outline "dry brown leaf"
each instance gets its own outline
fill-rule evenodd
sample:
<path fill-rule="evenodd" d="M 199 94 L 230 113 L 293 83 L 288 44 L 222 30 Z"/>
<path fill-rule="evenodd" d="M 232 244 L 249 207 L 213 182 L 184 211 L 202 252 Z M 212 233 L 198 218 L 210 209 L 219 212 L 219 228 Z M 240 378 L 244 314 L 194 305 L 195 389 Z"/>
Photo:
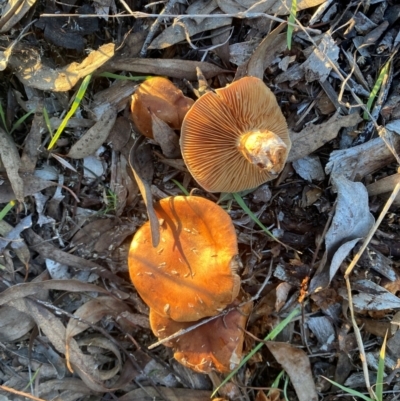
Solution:
<path fill-rule="evenodd" d="M 16 0 L 9 0 L 7 4 L 2 11 L 2 16 L 0 20 L 0 31 L 1 33 L 9 31 L 13 26 L 19 22 L 34 4 L 35 4 L 36 0 L 22 0 L 24 1 Z"/>
<path fill-rule="evenodd" d="M 69 396 L 68 400 L 71 401 L 71 392 L 75 393 L 73 394 L 73 400 L 81 399 L 85 395 L 89 395 L 93 392 L 87 387 L 83 381 L 77 378 L 64 378 L 60 380 L 51 380 L 45 381 L 40 383 L 39 388 L 39 397 L 46 397 L 46 399 L 50 399 L 49 394 L 54 391 L 56 391 L 59 400 L 66 400 L 65 396 Z M 58 391 L 62 391 L 65 390 L 65 394 L 63 393 L 58 395 Z"/>
<path fill-rule="evenodd" d="M 53 69 L 41 62 L 39 53 L 31 48 L 25 48 L 18 44 L 18 52 L 16 52 L 10 57 L 9 64 L 14 70 L 21 83 L 31 87 L 47 91 L 67 91 L 74 87 L 77 82 L 81 79 L 95 71 L 114 55 L 114 46 L 113 42 L 102 46 L 96 51 L 91 52 L 80 64 L 75 62 L 61 68 Z"/>
<path fill-rule="evenodd" d="M 152 119 L 152 127 L 153 137 L 160 146 L 166 158 L 177 158 L 181 155 L 178 135 L 175 132 L 168 124 L 159 118 L 155 115 L 157 114 L 151 113 Z"/>
<path fill-rule="evenodd" d="M 272 61 L 277 53 L 285 49 L 286 47 L 286 34 L 284 38 L 278 34 L 286 27 L 286 23 L 282 23 L 277 27 L 265 37 L 256 49 L 253 54 L 250 58 L 248 62 L 247 69 L 247 74 L 244 75 L 259 77 L 257 78 L 263 79 L 265 69 L 266 69 L 268 60 Z M 240 69 L 243 70 L 243 65 Z M 285 46 L 282 50 L 283 44 Z"/>
<path fill-rule="evenodd" d="M 194 19 L 175 20 L 173 24 L 167 28 L 163 30 L 161 34 L 150 43 L 149 49 L 163 49 L 171 46 L 185 40 L 189 40 L 190 37 L 199 33 L 216 29 L 224 26 L 231 25 L 233 19 L 222 16 L 219 18 L 205 18 L 200 22 Z"/>
<path fill-rule="evenodd" d="M 175 388 L 157 387 L 157 390 L 153 387 L 144 387 L 131 391 L 118 399 L 118 401 L 147 401 L 152 400 L 159 397 L 161 392 L 163 397 L 169 401 L 210 401 L 211 391 L 197 390 L 181 388 Z"/>
<path fill-rule="evenodd" d="M 316 391 L 309 359 L 305 352 L 287 343 L 276 342 L 269 341 L 266 344 L 270 351 L 289 376 L 292 384 L 295 389 L 299 401 L 318 401 L 318 395 Z"/>
<path fill-rule="evenodd" d="M 48 281 L 26 283 L 13 285 L 13 286 L 0 293 L 0 305 L 4 305 L 19 299 L 35 295 L 44 290 L 54 290 L 76 292 L 96 292 L 108 294 L 109 292 L 103 288 L 76 280 L 46 280 Z"/>
<path fill-rule="evenodd" d="M 222 69 L 210 63 L 204 62 L 184 60 L 174 59 L 153 59 L 132 58 L 128 59 L 111 60 L 103 67 L 109 71 L 123 70 L 138 73 L 149 74 L 162 75 L 174 78 L 193 80 L 197 80 L 196 68 L 199 67 L 207 79 L 211 78 L 222 73 L 227 73 L 231 71 Z"/>
<path fill-rule="evenodd" d="M 37 192 L 49 187 L 50 186 L 56 185 L 55 183 L 50 181 L 44 180 L 38 177 L 30 175 L 22 175 L 23 189 L 23 197 L 32 195 Z M 0 203 L 6 203 L 17 198 L 13 191 L 12 186 L 9 180 L 5 180 L 3 184 L 0 184 Z"/>
<path fill-rule="evenodd" d="M 96 152 L 99 148 L 106 140 L 116 120 L 117 112 L 113 107 L 111 107 L 103 113 L 99 120 L 72 146 L 67 156 L 74 159 L 81 159 L 92 154 Z"/>
<path fill-rule="evenodd" d="M 363 120 L 358 114 L 354 113 L 346 116 L 341 116 L 338 112 L 330 118 L 327 122 L 317 125 L 307 125 L 302 131 L 298 133 L 291 132 L 292 147 L 288 158 L 288 162 L 291 162 L 307 156 L 337 136 L 340 129 L 344 127 L 351 127 L 356 125 Z"/>
<path fill-rule="evenodd" d="M 11 136 L 4 131 L 4 130 L 0 128 L 0 157 L 6 171 L 16 198 L 18 200 L 22 202 L 24 198 L 24 194 L 23 181 L 18 172 L 21 165 L 21 162 L 19 154 L 15 144 Z"/>
<path fill-rule="evenodd" d="M 5 342 L 11 342 L 16 340 L 27 334 L 30 330 L 34 327 L 35 323 L 30 317 L 30 316 L 10 306 L 5 305 L 5 306 L 0 307 L 0 341 Z"/>
<path fill-rule="evenodd" d="M 132 170 L 146 206 L 151 229 L 153 247 L 156 247 L 160 240 L 160 224 L 154 209 L 153 205 L 151 189 L 151 183 L 153 178 L 154 168 L 152 160 L 151 148 L 147 145 L 143 145 L 144 138 L 146 137 L 140 136 L 136 141 L 131 151 L 130 163 Z"/>
<path fill-rule="evenodd" d="M 290 13 L 291 6 L 292 2 L 292 0 L 288 0 L 282 1 L 283 0 L 279 0 L 275 2 L 274 6 L 265 11 L 268 13 L 274 15 L 274 14 L 281 15 L 289 15 Z M 297 12 L 309 8 L 314 7 L 321 4 L 325 2 L 327 0 L 297 0 Z"/>

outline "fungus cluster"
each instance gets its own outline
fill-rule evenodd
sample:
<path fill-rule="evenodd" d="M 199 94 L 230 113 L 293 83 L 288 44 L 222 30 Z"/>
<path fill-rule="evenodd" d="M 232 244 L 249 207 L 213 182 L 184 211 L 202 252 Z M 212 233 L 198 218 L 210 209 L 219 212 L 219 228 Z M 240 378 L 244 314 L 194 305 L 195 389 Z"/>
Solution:
<path fill-rule="evenodd" d="M 152 247 L 150 225 L 147 221 L 135 234 L 130 248 L 128 261 L 130 277 L 139 294 L 150 308 L 150 319 L 152 330 L 157 337 L 163 338 L 204 318 L 218 315 L 229 305 L 235 307 L 241 303 L 238 299 L 240 287 L 240 279 L 236 272 L 238 265 L 238 254 L 236 234 L 229 215 L 216 204 L 204 198 L 192 196 L 177 196 L 163 199 L 155 205 L 155 211 L 160 222 L 160 241 L 157 247 Z M 239 310 L 231 310 L 223 318 L 217 318 L 166 344 L 174 348 L 176 359 L 183 364 L 199 372 L 208 372 L 214 369 L 225 372 L 235 368 L 240 360 L 243 341 L 243 332 L 250 306 L 246 305 Z"/>

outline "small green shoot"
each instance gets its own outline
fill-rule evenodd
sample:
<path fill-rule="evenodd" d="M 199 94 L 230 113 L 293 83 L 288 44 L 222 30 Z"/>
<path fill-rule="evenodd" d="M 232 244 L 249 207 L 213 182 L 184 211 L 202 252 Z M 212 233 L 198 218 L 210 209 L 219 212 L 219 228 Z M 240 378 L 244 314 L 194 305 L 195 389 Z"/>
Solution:
<path fill-rule="evenodd" d="M 15 200 L 11 200 L 0 212 L 0 221 L 4 219 L 4 218 L 13 207 L 15 206 L 16 202 Z"/>
<path fill-rule="evenodd" d="M 324 377 L 325 379 L 339 388 L 345 392 L 355 397 L 358 397 L 366 401 L 383 401 L 383 390 L 384 378 L 385 356 L 386 342 L 387 338 L 387 334 L 386 334 L 383 341 L 379 356 L 377 375 L 375 389 L 375 398 L 371 398 L 357 391 L 339 384 L 334 381 Z"/>
<path fill-rule="evenodd" d="M 297 6 L 297 0 L 292 0 L 291 5 L 290 16 L 289 14 L 288 22 L 289 22 L 287 30 L 287 46 L 289 50 L 291 50 L 292 38 L 294 27 L 294 26 L 290 24 L 295 24 L 296 20 Z"/>
<path fill-rule="evenodd" d="M 115 212 L 117 210 L 118 204 L 118 195 L 110 189 L 108 188 L 103 190 L 103 198 L 105 205 L 105 210 L 101 213 L 103 214 L 107 214 L 111 212 Z"/>
<path fill-rule="evenodd" d="M 48 147 L 48 151 L 52 149 L 58 140 L 60 136 L 67 124 L 69 120 L 77 110 L 85 94 L 91 79 L 92 74 L 88 74 L 84 79 L 77 93 L 72 105 L 70 109 L 64 118 L 57 130 Z"/>
<path fill-rule="evenodd" d="M 182 192 L 185 196 L 189 196 L 190 194 L 184 186 L 178 181 L 174 179 L 172 179 L 172 183 L 173 181 L 174 183 Z"/>
<path fill-rule="evenodd" d="M 387 334 L 386 332 L 382 345 L 379 356 L 376 385 L 375 391 L 376 397 L 378 401 L 382 401 L 383 399 L 383 389 L 384 379 L 385 357 L 385 352 L 386 346 Z"/>
<path fill-rule="evenodd" d="M 369 113 L 370 110 L 371 112 L 372 105 L 374 101 L 376 96 L 388 74 L 389 70 L 390 64 L 391 59 L 389 59 L 382 68 L 369 96 L 366 107 Z M 365 120 L 369 120 L 369 116 L 367 112 L 365 111 L 364 110 L 363 117 Z"/>
<path fill-rule="evenodd" d="M 45 122 L 47 128 L 50 134 L 51 138 L 53 137 L 53 131 L 51 125 L 50 119 L 46 108 L 44 106 L 43 111 L 43 115 Z"/>
<path fill-rule="evenodd" d="M 286 245 L 284 244 L 273 235 L 260 221 L 253 213 L 246 204 L 238 193 L 234 193 L 232 194 L 234 198 L 239 205 L 260 228 L 269 235 L 272 239 L 286 247 Z"/>
<path fill-rule="evenodd" d="M 3 124 L 4 128 L 7 133 L 9 133 L 8 128 L 6 122 L 6 120 L 4 110 L 2 105 L 0 101 L 0 117 Z"/>
<path fill-rule="evenodd" d="M 228 375 L 222 382 L 214 391 L 211 396 L 212 399 L 222 386 L 226 384 L 231 378 L 237 374 L 237 373 L 245 364 L 249 360 L 265 345 L 264 342 L 261 342 L 255 346 L 255 348 L 250 351 L 249 354 L 244 357 L 238 367 L 230 373 Z M 265 337 L 264 341 L 274 340 L 277 335 L 300 313 L 300 307 L 297 307 Z"/>
<path fill-rule="evenodd" d="M 104 72 L 98 75 L 98 76 L 112 79 L 123 80 L 129 80 L 133 81 L 146 80 L 154 77 L 152 76 L 125 76 L 111 73 L 107 72 Z"/>
<path fill-rule="evenodd" d="M 11 135 L 19 126 L 23 124 L 23 123 L 31 114 L 35 113 L 35 110 L 32 110 L 28 112 L 21 117 L 13 124 L 12 128 L 9 133 Z"/>

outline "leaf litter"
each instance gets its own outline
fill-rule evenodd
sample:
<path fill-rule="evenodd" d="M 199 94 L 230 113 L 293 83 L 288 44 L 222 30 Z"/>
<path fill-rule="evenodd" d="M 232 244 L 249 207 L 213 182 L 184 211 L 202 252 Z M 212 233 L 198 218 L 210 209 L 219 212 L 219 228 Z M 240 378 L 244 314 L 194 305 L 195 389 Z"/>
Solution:
<path fill-rule="evenodd" d="M 225 377 L 221 375 L 201 376 L 172 361 L 169 348 L 146 349 L 156 341 L 149 328 L 148 309 L 130 283 L 126 267 L 131 236 L 149 218 L 152 223 L 153 242 L 157 244 L 160 222 L 152 209 L 153 201 L 191 190 L 216 202 L 219 198 L 200 189 L 187 171 L 179 150 L 179 133 L 153 116 L 154 139 L 141 140 L 129 114 L 129 104 L 139 82 L 150 74 L 167 77 L 193 101 L 198 93 L 223 87 L 247 74 L 263 79 L 275 94 L 288 122 L 292 143 L 288 164 L 277 179 L 240 196 L 248 208 L 287 248 L 269 238 L 231 197 L 218 200 L 235 224 L 242 266 L 239 270 L 243 289 L 257 300 L 248 322 L 244 351 L 245 356 L 301 302 L 304 313 L 280 334 L 277 342 L 267 342 L 220 391 L 222 399 L 282 399 L 282 392 L 257 391 L 258 387 L 271 387 L 284 369 L 289 399 L 317 400 L 317 392 L 328 398 L 342 393 L 323 379 L 322 375 L 362 391 L 369 390 L 365 366 L 371 375 L 377 372 L 376 356 L 386 330 L 390 329 L 386 373 L 391 380 L 384 391 L 399 394 L 398 357 L 400 350 L 398 319 L 400 282 L 399 205 L 398 195 L 349 277 L 350 293 L 342 277 L 398 182 L 400 97 L 397 86 L 399 13 L 395 3 L 373 0 L 369 6 L 320 0 L 296 0 L 296 18 L 289 51 L 286 20 L 293 1 L 218 1 L 154 4 L 151 9 L 136 4 L 131 18 L 128 4 L 116 2 L 93 7 L 85 0 L 75 5 L 10 1 L 6 2 L 1 14 L 0 95 L 0 213 L 10 201 L 19 201 L 0 221 L 0 338 L 4 368 L 1 372 L 4 387 L 41 399 L 93 400 L 108 396 L 118 399 L 206 400 Z M 87 75 L 94 74 L 83 99 L 51 151 L 46 150 L 54 131 L 61 125 L 79 83 Z M 357 329 L 368 339 L 365 364 L 355 349 Z M 0 391 L 9 400 L 20 400 L 21 395 Z M 205 78 L 198 83 L 198 68 Z M 278 380 L 276 385 L 283 390 L 285 383 Z"/>

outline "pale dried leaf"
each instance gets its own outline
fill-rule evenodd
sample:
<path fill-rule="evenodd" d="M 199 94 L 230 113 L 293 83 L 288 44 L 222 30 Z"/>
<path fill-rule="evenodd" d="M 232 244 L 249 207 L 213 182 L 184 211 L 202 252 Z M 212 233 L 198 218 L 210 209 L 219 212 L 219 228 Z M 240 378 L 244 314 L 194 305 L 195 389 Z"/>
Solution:
<path fill-rule="evenodd" d="M 104 66 L 109 71 L 123 70 L 133 72 L 147 74 L 162 75 L 174 78 L 193 80 L 197 80 L 196 68 L 199 67 L 207 79 L 211 78 L 222 73 L 226 73 L 231 71 L 222 69 L 213 64 L 205 62 L 194 61 L 174 59 L 152 59 L 132 58 L 128 59 L 111 60 Z"/>
<path fill-rule="evenodd" d="M 290 136 L 292 141 L 292 147 L 288 157 L 288 162 L 297 160 L 307 156 L 323 145 L 337 136 L 339 131 L 343 127 L 351 127 L 357 125 L 362 119 L 358 114 L 354 113 L 346 116 L 342 116 L 338 113 L 337 113 L 326 122 L 318 125 L 307 125 L 302 131 L 298 133 L 291 132 Z"/>
<path fill-rule="evenodd" d="M 2 238 L 0 238 L 0 254 L 4 250 L 7 245 L 11 242 L 11 246 L 15 249 L 21 248 L 24 244 L 23 240 L 20 238 L 20 234 L 26 229 L 30 228 L 32 225 L 32 215 L 30 214 L 24 218 Z"/>
<path fill-rule="evenodd" d="M 19 22 L 34 4 L 35 4 L 36 0 L 25 0 L 21 2 L 18 0 L 9 0 L 7 4 L 2 11 L 2 16 L 0 20 L 0 27 L 1 25 L 0 31 L 1 33 L 9 31 L 13 26 Z M 7 20 L 3 27 L 2 21 Z M 21 3 L 20 7 L 17 3 Z M 7 18 L 11 15 L 11 18 Z"/>
<path fill-rule="evenodd" d="M 18 172 L 21 165 L 21 162 L 19 154 L 15 144 L 11 136 L 4 131 L 4 130 L 0 128 L 0 157 L 3 165 L 6 170 L 8 178 L 10 181 L 13 191 L 15 195 L 16 199 L 22 202 L 24 197 L 24 185 L 23 181 Z"/>
<path fill-rule="evenodd" d="M 333 218 L 331 226 L 328 231 L 325 238 L 326 247 L 328 254 L 332 254 L 338 246 L 346 240 L 351 240 L 357 238 L 361 238 L 367 235 L 374 223 L 374 216 L 369 212 L 368 194 L 364 184 L 347 180 L 344 176 L 332 176 L 332 180 L 338 193 L 335 214 Z"/>
<path fill-rule="evenodd" d="M 274 6 L 265 11 L 268 13 L 274 15 L 274 14 L 281 15 L 289 15 L 291 7 L 292 0 L 280 0 L 275 2 Z M 306 9 L 317 6 L 325 2 L 327 0 L 297 0 L 297 12 Z"/>
<path fill-rule="evenodd" d="M 358 294 L 353 294 L 352 300 L 354 307 L 357 311 L 377 311 L 395 309 L 400 309 L 400 298 L 385 289 L 372 281 L 368 280 L 359 280 L 352 284 L 352 290 L 358 291 Z M 347 290 L 343 287 L 338 293 L 346 299 L 347 299 Z"/>
<path fill-rule="evenodd" d="M 80 79 L 94 72 L 114 55 L 114 49 L 115 45 L 112 42 L 101 46 L 98 50 L 92 52 L 80 63 L 75 62 L 61 68 L 54 69 L 47 66 L 41 62 L 39 54 L 31 48 L 19 48 L 20 52 L 15 52 L 10 58 L 9 63 L 13 68 L 21 83 L 31 87 L 47 91 L 67 91 L 73 88 Z"/>
<path fill-rule="evenodd" d="M 331 71 L 332 67 L 331 61 L 337 61 L 339 54 L 339 48 L 334 41 L 329 33 L 326 33 L 323 37 L 319 45 L 302 65 L 303 70 L 305 71 L 305 75 L 307 82 L 312 82 L 316 80 L 323 82 L 327 79 Z"/>
<path fill-rule="evenodd" d="M 299 159 L 293 162 L 293 167 L 298 175 L 304 179 L 311 182 L 312 180 L 323 181 L 325 178 L 325 174 L 320 160 L 318 156 L 312 155 L 311 156 L 307 156 L 301 159 Z"/>
<path fill-rule="evenodd" d="M 162 33 L 155 39 L 153 41 L 149 47 L 149 49 L 164 49 L 180 42 L 186 39 L 187 41 L 192 36 L 202 32 L 216 29 L 224 26 L 231 25 L 233 19 L 221 16 L 220 18 L 204 18 L 201 22 L 191 19 L 187 19 L 176 21 L 169 27 L 162 31 Z"/>
<path fill-rule="evenodd" d="M 155 115 L 157 114 L 151 113 L 152 119 L 152 126 L 153 136 L 155 140 L 160 146 L 166 158 L 178 158 L 181 154 L 180 150 L 179 139 L 178 135 L 175 132 L 168 124 L 159 118 Z"/>
<path fill-rule="evenodd" d="M 72 146 L 67 156 L 76 159 L 81 159 L 92 154 L 96 152 L 101 145 L 105 142 L 116 120 L 117 112 L 113 107 L 111 107 L 103 113 L 99 120 Z"/>
<path fill-rule="evenodd" d="M 316 390 L 310 363 L 308 356 L 304 351 L 294 347 L 290 344 L 286 343 L 274 342 L 270 341 L 265 343 L 279 364 L 280 363 L 289 376 L 292 384 L 296 392 L 299 401 L 318 401 L 318 396 Z"/>

